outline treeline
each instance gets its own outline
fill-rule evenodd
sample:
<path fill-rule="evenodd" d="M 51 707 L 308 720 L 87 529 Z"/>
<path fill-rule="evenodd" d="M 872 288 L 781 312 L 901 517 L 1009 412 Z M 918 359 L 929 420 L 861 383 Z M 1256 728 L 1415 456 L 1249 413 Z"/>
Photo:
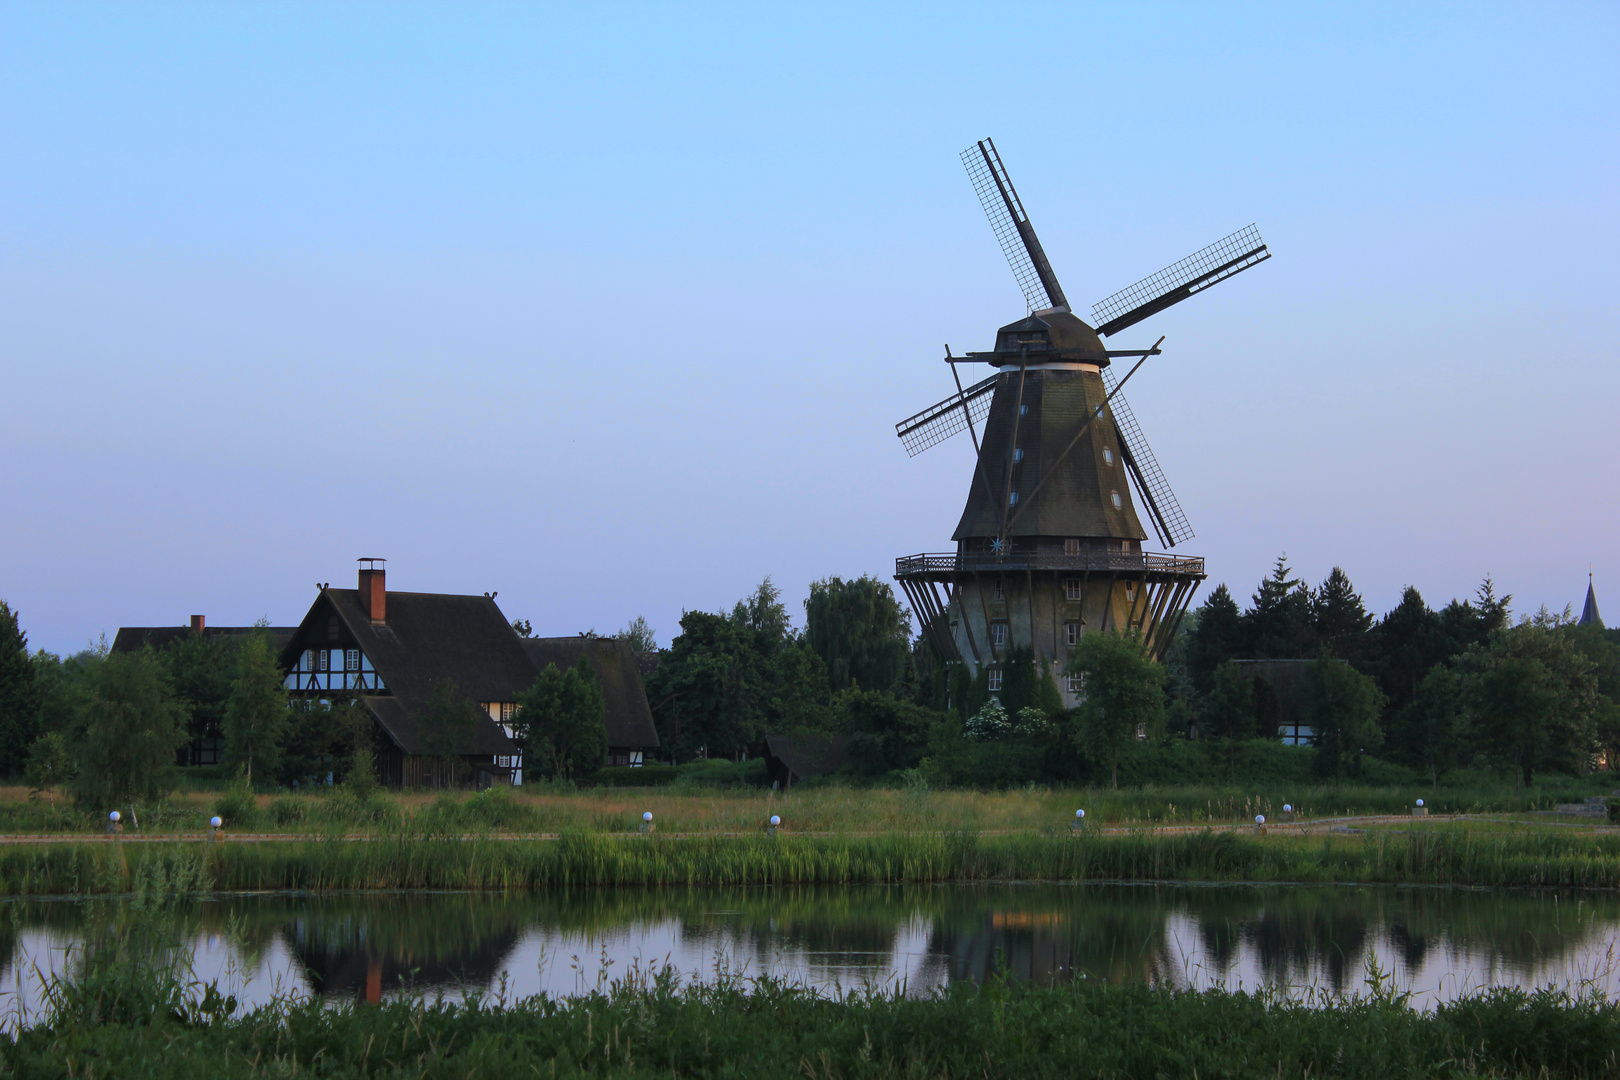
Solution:
<path fill-rule="evenodd" d="M 847 776 L 902 773 L 940 785 L 1004 786 L 1029 782 L 1168 783 L 1301 779 L 1308 774 L 1375 782 L 1438 781 L 1461 770 L 1511 771 L 1525 784 L 1543 770 L 1578 776 L 1620 752 L 1620 633 L 1574 625 L 1567 612 L 1512 621 L 1510 603 L 1487 578 L 1474 597 L 1432 609 L 1414 587 L 1382 618 L 1371 615 L 1347 575 L 1338 567 L 1315 589 L 1299 581 L 1282 558 L 1242 609 L 1223 584 L 1191 613 L 1163 665 L 1146 660 L 1139 645 L 1116 635 L 1086 634 L 1061 671 L 1017 648 L 1002 662 L 1003 687 L 992 695 L 984 670 L 972 679 L 918 634 L 887 583 L 869 577 L 814 582 L 797 630 L 770 579 L 727 612 L 689 612 L 647 684 L 665 755 L 677 759 L 757 756 L 767 733 L 813 733 L 842 740 Z M 1317 736 L 1313 749 L 1280 746 L 1278 691 L 1243 660 L 1304 661 L 1295 704 Z M 1056 681 L 1068 673 L 1085 686 L 1080 707 L 1065 710 Z"/>
<path fill-rule="evenodd" d="M 1395 608 L 1379 618 L 1372 617 L 1344 571 L 1338 567 L 1314 590 L 1296 578 L 1282 557 L 1242 611 L 1223 584 L 1192 614 L 1167 660 L 1169 732 L 1231 743 L 1273 738 L 1280 702 L 1266 679 L 1253 677 L 1238 660 L 1316 660 L 1306 671 L 1302 720 L 1315 731 L 1319 771 L 1335 775 L 1360 772 L 1370 756 L 1409 767 L 1435 782 L 1452 771 L 1473 768 L 1512 770 L 1525 785 L 1543 770 L 1578 776 L 1620 752 L 1620 633 L 1576 624 L 1568 611 L 1511 619 L 1511 596 L 1498 596 L 1488 577 L 1471 600 L 1452 600 L 1436 611 L 1409 585 Z"/>

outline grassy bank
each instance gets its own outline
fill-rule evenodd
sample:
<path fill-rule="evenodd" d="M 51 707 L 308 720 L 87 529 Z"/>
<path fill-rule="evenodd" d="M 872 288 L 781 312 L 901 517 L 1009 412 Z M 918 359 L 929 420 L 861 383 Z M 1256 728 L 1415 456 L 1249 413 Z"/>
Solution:
<path fill-rule="evenodd" d="M 627 837 L 571 832 L 552 842 L 382 833 L 368 841 L 319 840 L 224 844 L 177 843 L 28 845 L 0 848 L 0 895 L 34 895 L 189 892 L 210 890 L 509 889 L 605 885 L 718 887 L 799 884 L 922 883 L 1015 879 L 1077 882 L 1107 880 L 1416 883 L 1445 885 L 1620 888 L 1620 837 L 1575 830 L 1490 831 L 1438 825 L 1397 833 L 1250 836 L 1207 832 L 1089 836 L 1020 834 L 981 836 L 966 831 L 874 836 Z"/>
<path fill-rule="evenodd" d="M 833 999 L 770 982 L 682 988 L 667 977 L 634 976 L 589 996 L 567 1001 L 540 997 L 509 1003 L 434 1004 L 417 1001 L 333 1008 L 311 1003 L 282 1004 L 239 1017 L 216 993 L 184 993 L 116 971 L 103 971 L 57 994 L 52 1020 L 0 1042 L 0 1066 L 15 1077 L 248 1077 L 315 1076 L 458 1077 L 478 1076 L 845 1077 L 1252 1077 L 1615 1076 L 1620 1055 L 1620 1012 L 1607 1003 L 1550 993 L 1495 992 L 1419 1013 L 1388 992 L 1312 1007 L 1244 993 L 1185 992 L 1084 982 L 1061 988 L 1038 988 L 992 979 L 980 989 L 958 983 L 948 994 L 920 1000 L 861 995 Z"/>
<path fill-rule="evenodd" d="M 227 832 L 320 833 L 330 829 L 404 828 L 420 832 L 487 829 L 512 832 L 633 832 L 645 811 L 652 811 L 661 831 L 724 833 L 757 829 L 772 813 L 785 817 L 795 831 L 851 834 L 925 830 L 1038 831 L 1062 826 L 1083 806 L 1092 821 L 1115 826 L 1249 822 L 1258 812 L 1274 819 L 1286 803 L 1310 817 L 1401 813 L 1422 797 L 1434 812 L 1513 813 L 1545 810 L 1613 789 L 1612 776 L 1580 779 L 1552 778 L 1529 789 L 1491 782 L 1432 789 L 1345 785 L 1148 787 L 1118 790 L 1029 788 L 1005 791 L 931 790 L 922 785 L 900 788 L 803 787 L 784 794 L 750 787 L 561 788 L 545 784 L 483 792 L 378 794 L 363 801 L 340 791 L 320 795 L 268 794 L 240 798 L 215 792 L 192 792 L 123 812 L 127 829 L 145 833 L 201 830 L 214 812 L 225 818 Z M 0 833 L 102 832 L 106 815 L 30 798 L 23 788 L 0 788 Z"/>

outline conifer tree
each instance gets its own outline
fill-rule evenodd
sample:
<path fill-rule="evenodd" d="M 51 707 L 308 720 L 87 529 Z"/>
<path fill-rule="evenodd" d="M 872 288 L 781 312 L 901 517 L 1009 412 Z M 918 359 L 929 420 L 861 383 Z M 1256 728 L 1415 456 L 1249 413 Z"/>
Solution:
<path fill-rule="evenodd" d="M 35 667 L 28 653 L 26 633 L 21 630 L 17 615 L 4 600 L 0 600 L 0 776 L 14 776 L 20 774 L 26 765 L 30 749 L 40 730 L 41 696 L 36 682 Z"/>
<path fill-rule="evenodd" d="M 1374 619 L 1366 610 L 1362 598 L 1354 589 L 1347 574 L 1336 565 L 1312 596 L 1311 611 L 1314 633 L 1319 644 L 1334 658 L 1354 661 L 1360 659 L 1365 647 L 1365 637 Z"/>

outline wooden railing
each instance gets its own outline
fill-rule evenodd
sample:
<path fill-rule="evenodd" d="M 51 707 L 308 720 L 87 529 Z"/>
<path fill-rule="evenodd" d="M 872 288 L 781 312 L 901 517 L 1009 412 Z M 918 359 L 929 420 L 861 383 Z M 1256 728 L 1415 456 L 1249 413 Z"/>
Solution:
<path fill-rule="evenodd" d="M 1046 571 L 1162 573 L 1204 575 L 1205 560 L 1201 557 L 1148 553 L 1093 552 L 1073 556 L 1048 553 L 1012 553 L 1004 555 L 981 554 L 927 553 L 897 558 L 895 573 L 897 577 L 934 573 L 962 573 L 1035 570 Z"/>

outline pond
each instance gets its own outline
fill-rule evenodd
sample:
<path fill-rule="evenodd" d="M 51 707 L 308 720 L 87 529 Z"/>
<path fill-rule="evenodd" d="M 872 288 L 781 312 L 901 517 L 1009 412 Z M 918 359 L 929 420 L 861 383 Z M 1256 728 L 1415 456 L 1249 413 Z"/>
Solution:
<path fill-rule="evenodd" d="M 163 940 L 203 983 L 214 979 L 248 1005 L 284 992 L 373 1001 L 406 993 L 459 997 L 468 992 L 578 994 L 635 969 L 671 965 L 689 979 L 771 975 L 827 990 L 866 987 L 923 995 L 960 980 L 981 981 L 1004 965 L 1014 977 L 1052 984 L 1075 979 L 1165 983 L 1180 987 L 1269 988 L 1292 997 L 1363 992 L 1373 965 L 1422 1006 L 1498 984 L 1620 993 L 1615 937 L 1620 927 L 1620 896 L 1529 891 L 1353 887 L 1000 884 L 983 886 L 800 888 L 668 891 L 592 889 L 519 894 L 411 893 L 225 895 L 146 908 L 127 900 L 35 900 L 7 902 L 0 923 L 0 1004 L 9 1020 L 39 1012 L 43 979 L 69 970 L 83 947 L 135 925 Z"/>

